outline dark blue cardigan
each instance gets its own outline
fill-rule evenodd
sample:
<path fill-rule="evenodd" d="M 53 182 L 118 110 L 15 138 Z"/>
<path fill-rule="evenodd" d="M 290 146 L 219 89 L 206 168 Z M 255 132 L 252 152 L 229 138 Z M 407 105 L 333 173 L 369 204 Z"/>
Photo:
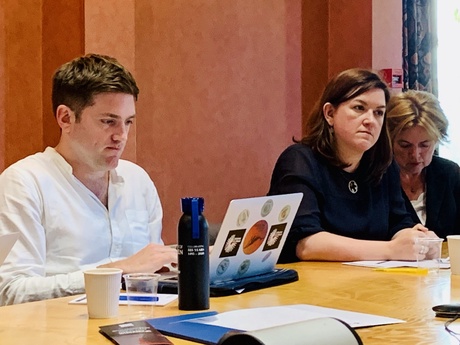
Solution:
<path fill-rule="evenodd" d="M 426 227 L 433 231 L 440 237 L 445 239 L 448 234 L 460 234 L 460 169 L 459 165 L 452 161 L 436 156 L 434 156 L 430 165 L 426 167 Z M 406 203 L 406 207 L 411 214 L 412 218 L 416 223 L 420 221 L 409 199 L 403 191 L 403 195 Z"/>

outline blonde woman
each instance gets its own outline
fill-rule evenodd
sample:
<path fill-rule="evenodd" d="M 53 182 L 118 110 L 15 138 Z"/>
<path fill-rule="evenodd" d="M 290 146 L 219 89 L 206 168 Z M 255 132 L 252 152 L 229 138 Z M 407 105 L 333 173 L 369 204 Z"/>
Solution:
<path fill-rule="evenodd" d="M 410 212 L 414 221 L 420 222 L 433 231 L 440 237 L 444 239 L 447 235 L 460 233 L 460 167 L 454 162 L 434 155 L 435 149 L 437 145 L 447 140 L 448 121 L 437 98 L 433 94 L 423 91 L 409 90 L 392 97 L 388 105 L 387 114 L 389 130 L 393 145 L 394 156 L 400 168 L 400 179 L 407 208 Z"/>

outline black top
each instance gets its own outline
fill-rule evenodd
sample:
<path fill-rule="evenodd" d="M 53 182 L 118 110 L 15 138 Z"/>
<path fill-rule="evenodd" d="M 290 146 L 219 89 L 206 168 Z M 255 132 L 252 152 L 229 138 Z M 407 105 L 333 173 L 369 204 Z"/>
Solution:
<path fill-rule="evenodd" d="M 393 162 L 378 184 L 373 186 L 366 182 L 366 177 L 359 167 L 355 173 L 349 173 L 331 165 L 304 144 L 294 144 L 286 149 L 279 158 L 273 171 L 269 195 L 299 192 L 303 192 L 303 198 L 284 247 L 278 262 L 287 262 L 298 261 L 295 250 L 298 241 L 303 238 L 322 231 L 357 239 L 372 240 L 390 240 L 396 232 L 404 228 L 413 227 L 415 223 L 407 212 L 402 195 L 397 164 Z"/>
<path fill-rule="evenodd" d="M 460 234 L 460 167 L 455 162 L 436 156 L 434 156 L 430 165 L 425 168 L 426 174 L 426 222 L 425 226 L 436 233 L 439 237 L 445 239 L 447 235 L 454 234 Z M 406 194 L 403 192 L 406 206 L 415 222 L 421 222 L 416 213 L 416 212 Z"/>

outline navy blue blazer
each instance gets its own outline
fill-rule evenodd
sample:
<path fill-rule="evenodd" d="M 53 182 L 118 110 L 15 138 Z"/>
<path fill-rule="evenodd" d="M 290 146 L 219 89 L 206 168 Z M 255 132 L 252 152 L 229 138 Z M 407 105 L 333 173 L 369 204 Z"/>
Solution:
<path fill-rule="evenodd" d="M 430 165 L 426 167 L 426 222 L 425 226 L 436 233 L 441 238 L 446 239 L 446 236 L 452 234 L 460 234 L 460 169 L 459 165 L 452 161 L 436 156 L 434 156 Z M 409 199 L 404 192 L 402 193 L 406 203 L 406 207 L 409 211 L 414 221 L 419 223 L 420 221 Z"/>

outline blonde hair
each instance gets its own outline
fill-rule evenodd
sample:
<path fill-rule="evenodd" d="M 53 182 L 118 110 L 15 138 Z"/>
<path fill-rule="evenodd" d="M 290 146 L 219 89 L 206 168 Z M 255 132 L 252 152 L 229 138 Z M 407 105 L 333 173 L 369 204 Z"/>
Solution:
<path fill-rule="evenodd" d="M 447 133 L 448 125 L 448 121 L 443 111 L 437 98 L 429 92 L 417 90 L 410 90 L 397 94 L 391 97 L 387 107 L 387 113 L 388 127 L 392 141 L 404 130 L 412 127 L 421 126 L 426 130 L 431 139 L 437 142 L 448 142 L 448 137 Z"/>

